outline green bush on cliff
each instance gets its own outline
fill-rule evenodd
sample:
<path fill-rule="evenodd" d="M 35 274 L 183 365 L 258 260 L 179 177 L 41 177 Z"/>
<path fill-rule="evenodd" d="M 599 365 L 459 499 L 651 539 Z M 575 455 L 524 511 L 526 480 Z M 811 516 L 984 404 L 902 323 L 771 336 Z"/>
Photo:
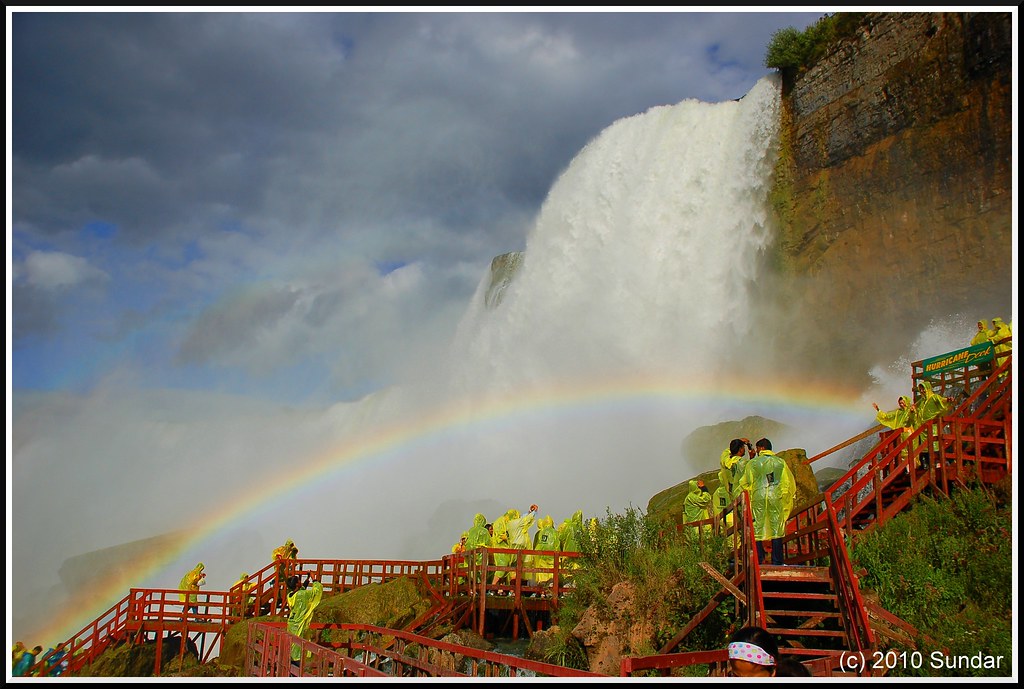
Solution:
<path fill-rule="evenodd" d="M 940 500 L 922 498 L 911 508 L 857 541 L 851 554 L 855 564 L 868 572 L 860 581 L 862 589 L 876 592 L 883 607 L 915 626 L 926 637 L 916 641 L 925 661 L 920 668 L 894 667 L 892 675 L 971 676 L 1006 676 L 1012 653 L 1012 516 L 1006 505 L 1000 505 L 984 490 L 963 490 Z M 931 652 L 946 652 L 951 656 L 1003 655 L 1002 669 L 932 667 Z"/>
<path fill-rule="evenodd" d="M 802 32 L 792 27 L 783 28 L 775 32 L 771 37 L 764 60 L 764 66 L 774 69 L 798 71 L 807 69 L 819 60 L 837 40 L 854 35 L 865 14 L 847 12 L 825 15 Z"/>
<path fill-rule="evenodd" d="M 578 642 L 571 637 L 571 631 L 591 606 L 612 615 L 607 599 L 613 587 L 622 582 L 631 583 L 633 596 L 631 613 L 650 622 L 653 635 L 647 647 L 627 649 L 634 656 L 654 653 L 698 613 L 721 587 L 700 565 L 705 562 L 721 572 L 725 570 L 730 553 L 725 539 L 707 534 L 698 540 L 696 530 L 668 528 L 632 505 L 622 514 L 607 513 L 606 518 L 598 522 L 595 529 L 586 529 L 581 545 L 580 567 L 574 574 L 574 592 L 562 600 L 557 617 L 561 635 L 551 655 L 568 656 L 579 662 Z M 685 640 L 685 647 L 675 650 L 707 650 L 720 648 L 725 639 L 731 606 L 724 604 Z"/>

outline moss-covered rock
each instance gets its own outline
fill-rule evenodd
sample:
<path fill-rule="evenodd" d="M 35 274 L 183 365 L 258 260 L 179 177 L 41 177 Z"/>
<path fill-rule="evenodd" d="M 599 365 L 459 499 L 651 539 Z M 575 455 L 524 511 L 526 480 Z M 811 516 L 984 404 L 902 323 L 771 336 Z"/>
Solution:
<path fill-rule="evenodd" d="M 286 622 L 285 618 L 279 615 L 269 615 L 244 620 L 229 627 L 222 640 L 219 658 L 222 664 L 242 668 L 244 664 L 249 630 L 250 625 L 261 622 Z"/>
<path fill-rule="evenodd" d="M 99 655 L 94 661 L 79 672 L 77 676 L 88 677 L 153 677 L 156 664 L 157 644 L 151 641 L 146 643 L 134 644 L 125 642 L 112 646 Z M 181 653 L 181 636 L 175 635 L 163 639 L 161 646 L 161 675 L 176 674 L 183 676 L 191 676 L 200 666 L 196 645 L 190 640 L 186 645 L 185 652 Z"/>

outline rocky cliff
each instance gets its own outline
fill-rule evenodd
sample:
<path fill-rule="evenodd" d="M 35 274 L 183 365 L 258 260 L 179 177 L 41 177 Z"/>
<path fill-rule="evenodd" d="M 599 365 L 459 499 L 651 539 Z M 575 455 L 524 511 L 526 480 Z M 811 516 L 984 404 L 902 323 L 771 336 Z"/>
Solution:
<path fill-rule="evenodd" d="M 838 42 L 816 65 L 785 80 L 779 165 L 774 200 L 779 222 L 777 264 L 791 304 L 804 306 L 791 312 L 828 324 L 826 340 L 808 340 L 808 346 L 849 370 L 896 358 L 932 318 L 963 312 L 970 318 L 1008 317 L 1012 302 L 1012 15 L 1008 12 L 954 13 L 867 13 L 854 36 Z M 878 332 L 880 336 L 865 344 L 863 332 Z"/>

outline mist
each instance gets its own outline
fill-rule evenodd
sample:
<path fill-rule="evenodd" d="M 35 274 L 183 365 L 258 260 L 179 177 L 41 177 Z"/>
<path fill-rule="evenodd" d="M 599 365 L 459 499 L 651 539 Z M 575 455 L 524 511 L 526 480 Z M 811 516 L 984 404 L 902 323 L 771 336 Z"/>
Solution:
<path fill-rule="evenodd" d="M 849 372 L 851 381 L 870 374 L 874 384 L 866 390 L 837 376 L 834 385 L 813 389 L 771 373 L 782 352 L 765 345 L 772 324 L 752 306 L 773 234 L 766 203 L 776 143 L 780 84 L 766 76 L 743 99 L 715 104 L 689 100 L 616 121 L 584 148 L 557 179 L 532 226 L 520 266 L 496 304 L 486 305 L 492 277 L 484 274 L 445 351 L 435 360 L 408 363 L 408 381 L 354 401 L 323 407 L 286 407 L 236 396 L 168 389 L 141 391 L 115 379 L 84 395 L 19 394 L 14 407 L 12 593 L 14 636 L 45 645 L 66 639 L 127 593 L 127 586 L 172 588 L 197 561 L 205 562 L 209 590 L 221 590 L 269 563 L 271 550 L 290 537 L 304 559 L 432 559 L 448 553 L 478 511 L 492 519 L 507 509 L 537 504 L 558 523 L 580 508 L 590 517 L 646 504 L 655 493 L 717 466 L 717 457 L 687 463 L 680 457 L 680 440 L 697 427 L 757 414 L 791 425 L 794 437 L 774 439 L 776 448 L 803 447 L 812 455 L 873 425 L 872 400 L 884 405 L 908 386 L 909 361 L 966 344 L 974 325 L 968 317 L 935 324 L 921 336 L 906 361 L 884 362 L 871 371 Z M 182 547 L 155 555 L 156 566 L 139 566 L 138 578 L 86 599 L 59 580 L 60 566 L 69 557 L 179 530 L 188 534 Z M 74 457 L 103 457 L 102 462 L 75 462 Z"/>

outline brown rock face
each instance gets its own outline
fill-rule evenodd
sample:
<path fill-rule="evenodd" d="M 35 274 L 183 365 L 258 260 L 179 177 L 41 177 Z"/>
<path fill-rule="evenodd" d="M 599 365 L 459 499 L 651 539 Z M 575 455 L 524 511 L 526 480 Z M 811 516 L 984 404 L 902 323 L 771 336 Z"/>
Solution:
<path fill-rule="evenodd" d="M 826 360 L 863 370 L 880 360 L 893 361 L 931 319 L 964 312 L 969 320 L 1009 314 L 1012 303 L 1012 15 L 1008 12 L 966 13 L 908 13 L 868 13 L 856 37 L 840 42 L 824 59 L 786 85 L 775 205 L 780 221 L 779 263 L 791 316 L 807 316 L 825 325 L 793 341 L 794 347 L 806 347 L 806 363 Z M 865 342 L 864 331 L 880 335 Z"/>
<path fill-rule="evenodd" d="M 597 606 L 593 606 L 586 611 L 572 633 L 586 647 L 590 671 L 616 676 L 620 673 L 622 659 L 625 653 L 644 648 L 650 648 L 654 633 L 653 623 L 642 614 L 638 614 L 633 585 L 628 582 L 621 582 L 613 587 L 607 599 L 607 615 L 599 614 Z"/>

